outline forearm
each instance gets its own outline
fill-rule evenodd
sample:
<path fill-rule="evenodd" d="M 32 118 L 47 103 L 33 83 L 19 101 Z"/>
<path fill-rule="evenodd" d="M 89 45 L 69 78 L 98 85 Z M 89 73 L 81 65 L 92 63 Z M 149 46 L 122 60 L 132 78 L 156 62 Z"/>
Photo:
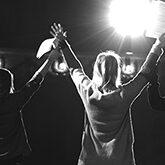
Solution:
<path fill-rule="evenodd" d="M 47 59 L 39 69 L 37 72 L 38 73 L 40 73 L 44 78 L 47 73 L 49 69 L 49 68 L 53 62 L 53 60 Z"/>
<path fill-rule="evenodd" d="M 163 52 L 163 51 L 159 46 L 154 44 L 151 49 L 146 59 L 141 68 L 140 73 L 141 73 L 149 80 L 150 80 L 153 74 L 155 69 L 156 69 L 156 63 L 158 59 Z"/>
<path fill-rule="evenodd" d="M 41 74 L 43 78 L 44 76 L 45 78 L 46 73 L 47 73 L 49 68 L 52 63 L 53 62 L 47 59 L 46 60 L 42 65 L 35 73 L 31 79 L 30 81 L 34 79 L 36 79 L 34 78 L 38 76 L 37 75 Z"/>
<path fill-rule="evenodd" d="M 164 106 L 165 108 L 165 99 L 160 96 L 159 89 L 159 84 L 153 84 L 149 86 L 147 90 L 148 90 L 148 99 L 150 106 L 154 109 L 158 110 L 162 111 L 161 110 L 165 111 Z"/>
<path fill-rule="evenodd" d="M 62 50 L 68 66 L 70 69 L 82 68 L 82 66 L 78 58 L 77 58 L 70 45 L 67 41 L 66 39 L 63 43 L 63 49 Z"/>
<path fill-rule="evenodd" d="M 54 61 L 53 55 L 51 54 L 57 53 L 58 50 L 54 49 L 55 50 L 52 50 L 47 58 L 42 65 L 35 73 L 32 79 L 38 75 L 39 74 L 41 74 L 44 78 L 47 73 L 50 67 Z"/>

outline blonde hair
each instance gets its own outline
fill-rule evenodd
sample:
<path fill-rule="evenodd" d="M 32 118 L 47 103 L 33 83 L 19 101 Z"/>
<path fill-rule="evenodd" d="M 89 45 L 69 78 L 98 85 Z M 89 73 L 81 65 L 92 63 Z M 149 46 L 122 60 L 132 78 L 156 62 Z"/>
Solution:
<path fill-rule="evenodd" d="M 110 84 L 117 88 L 121 85 L 121 60 L 120 56 L 113 51 L 111 50 L 109 50 L 105 52 L 101 52 L 100 55 L 99 53 L 94 64 L 93 71 L 93 76 L 92 81 L 96 84 L 99 89 L 103 89 L 105 87 L 109 84 Z"/>

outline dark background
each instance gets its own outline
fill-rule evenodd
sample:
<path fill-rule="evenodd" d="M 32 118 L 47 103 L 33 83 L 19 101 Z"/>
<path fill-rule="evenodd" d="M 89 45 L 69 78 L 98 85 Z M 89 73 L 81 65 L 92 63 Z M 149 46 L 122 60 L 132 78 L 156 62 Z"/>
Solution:
<path fill-rule="evenodd" d="M 109 0 L 57 0 L 16 0 L 18 1 L 1 0 L 0 5 L 0 55 L 6 58 L 8 68 L 11 69 L 15 76 L 15 87 L 19 88 L 29 79 L 41 62 L 35 58 L 36 51 L 43 40 L 52 36 L 49 33 L 50 27 L 53 22 L 61 23 L 68 33 L 68 39 L 76 53 L 79 57 L 86 69 L 87 74 L 91 74 L 93 60 L 100 51 L 108 49 L 113 49 L 122 55 L 124 51 L 133 51 L 135 55 L 143 60 L 146 56 L 154 40 L 149 38 L 141 37 L 135 39 L 127 38 L 123 39 L 119 35 L 114 33 L 114 29 L 108 26 L 106 15 L 108 11 L 108 6 Z M 31 155 L 26 161 L 25 165 L 47 164 L 51 165 L 58 164 L 76 165 L 81 147 L 81 138 L 83 127 L 83 106 L 74 86 L 69 76 L 63 77 L 56 76 L 49 73 L 46 77 L 39 91 L 33 97 L 24 110 L 24 118 L 31 146 L 33 151 Z M 151 109 L 148 103 L 146 89 L 144 90 L 134 103 L 132 107 L 132 114 L 134 126 L 135 138 L 135 154 L 137 165 L 165 165 L 165 112 L 157 112 Z M 161 94 L 165 95 L 164 74 L 164 61 L 163 58 L 159 71 L 161 86 Z"/>

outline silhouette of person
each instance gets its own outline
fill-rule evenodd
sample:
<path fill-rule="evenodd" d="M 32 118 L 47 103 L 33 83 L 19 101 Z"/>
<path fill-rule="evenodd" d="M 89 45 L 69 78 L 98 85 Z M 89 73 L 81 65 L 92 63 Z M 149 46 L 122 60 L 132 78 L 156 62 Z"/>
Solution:
<path fill-rule="evenodd" d="M 47 73 L 49 68 L 53 61 L 57 59 L 60 55 L 61 54 L 58 49 L 58 47 L 54 49 L 49 51 L 49 55 L 38 70 L 35 73 L 29 81 L 19 90 L 15 91 L 14 89 L 14 85 L 13 81 L 14 81 L 13 75 L 8 69 L 2 68 L 0 70 L 0 125 L 0 164 L 3 165 L 15 165 L 22 164 L 23 162 L 23 158 L 29 155 L 31 151 L 22 117 L 22 111 L 26 104 L 31 98 L 34 94 L 39 88 L 44 78 Z M 40 46 L 40 49 L 42 49 L 42 46 Z"/>

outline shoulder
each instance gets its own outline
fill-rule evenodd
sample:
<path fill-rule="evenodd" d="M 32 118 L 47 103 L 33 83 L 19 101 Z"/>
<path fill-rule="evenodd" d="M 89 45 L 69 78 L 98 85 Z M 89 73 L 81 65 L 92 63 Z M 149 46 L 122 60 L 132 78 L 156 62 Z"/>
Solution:
<path fill-rule="evenodd" d="M 90 101 L 92 104 L 96 104 L 101 106 L 106 107 L 116 106 L 121 103 L 123 98 L 122 97 L 122 91 L 121 87 L 119 88 L 118 88 L 115 90 L 105 93 L 103 93 L 97 89 L 98 90 L 93 90 L 93 92 L 91 96 L 90 97 Z"/>

